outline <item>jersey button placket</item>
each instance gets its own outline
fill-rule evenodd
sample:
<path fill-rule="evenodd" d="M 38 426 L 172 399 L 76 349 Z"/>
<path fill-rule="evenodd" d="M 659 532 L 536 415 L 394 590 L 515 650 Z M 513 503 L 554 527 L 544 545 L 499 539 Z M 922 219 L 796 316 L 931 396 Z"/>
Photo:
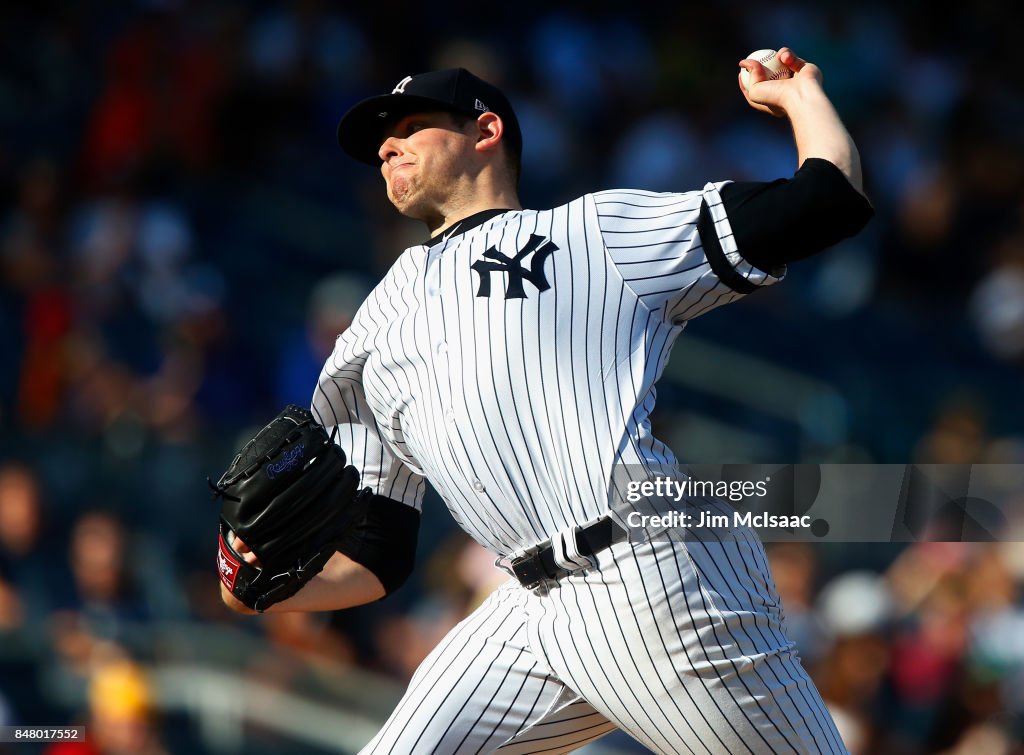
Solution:
<path fill-rule="evenodd" d="M 440 292 L 440 262 L 438 250 L 432 248 L 428 253 L 426 263 L 426 273 L 425 277 L 426 287 L 426 293 L 429 298 L 437 298 Z"/>
<path fill-rule="evenodd" d="M 444 310 L 438 297 L 441 283 L 442 257 L 433 249 L 428 257 L 426 276 L 426 292 L 428 296 L 426 309 L 428 317 L 430 348 L 433 357 L 430 364 L 439 395 L 439 402 L 437 409 L 441 411 L 450 433 L 455 432 L 456 418 L 448 393 L 450 389 L 450 379 L 448 357 L 449 347 L 445 335 Z"/>

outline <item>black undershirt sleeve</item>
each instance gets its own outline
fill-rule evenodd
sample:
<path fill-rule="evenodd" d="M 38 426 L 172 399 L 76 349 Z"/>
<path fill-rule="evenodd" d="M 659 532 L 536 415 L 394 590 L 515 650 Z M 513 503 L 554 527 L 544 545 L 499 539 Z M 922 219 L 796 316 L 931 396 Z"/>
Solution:
<path fill-rule="evenodd" d="M 733 232 L 737 249 L 745 260 L 762 270 L 771 271 L 787 263 L 813 255 L 860 231 L 875 212 L 867 199 L 854 188 L 844 174 L 832 162 L 819 158 L 808 158 L 791 179 L 781 179 L 771 182 L 737 182 L 724 185 L 720 192 Z"/>
<path fill-rule="evenodd" d="M 379 495 L 371 495 L 366 503 L 362 516 L 337 545 L 337 550 L 368 569 L 377 577 L 389 595 L 404 583 L 413 571 L 420 521 L 420 512 L 404 503 Z"/>

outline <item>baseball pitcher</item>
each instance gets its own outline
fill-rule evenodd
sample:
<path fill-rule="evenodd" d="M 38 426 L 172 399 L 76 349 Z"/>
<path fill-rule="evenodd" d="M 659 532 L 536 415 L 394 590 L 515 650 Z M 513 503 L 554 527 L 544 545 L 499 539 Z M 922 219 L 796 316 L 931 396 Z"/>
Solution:
<path fill-rule="evenodd" d="M 676 194 L 625 188 L 586 194 L 554 209 L 523 209 L 517 191 L 523 137 L 513 108 L 501 91 L 461 68 L 406 76 L 391 92 L 359 103 L 341 119 L 337 138 L 347 154 L 380 170 L 390 200 L 401 214 L 424 221 L 430 238 L 406 250 L 363 304 L 322 369 L 309 413 L 291 406 L 215 485 L 224 499 L 219 563 L 225 602 L 240 612 L 335 610 L 380 599 L 400 586 L 412 569 L 422 496 L 429 480 L 457 522 L 507 568 L 511 578 L 445 638 L 421 665 L 392 715 L 364 753 L 567 753 L 619 727 L 656 753 L 841 753 L 846 751 L 828 711 L 786 634 L 782 607 L 758 536 L 739 526 L 720 539 L 631 538 L 609 508 L 609 486 L 618 469 L 661 469 L 677 463 L 672 451 L 650 431 L 656 384 L 676 338 L 690 320 L 782 280 L 789 265 L 860 231 L 873 212 L 863 193 L 859 154 L 823 89 L 820 69 L 782 47 L 777 58 L 791 76 L 775 78 L 760 61 L 745 59 L 739 88 L 751 107 L 790 120 L 799 157 L 796 174 L 770 183 L 713 182 Z"/>

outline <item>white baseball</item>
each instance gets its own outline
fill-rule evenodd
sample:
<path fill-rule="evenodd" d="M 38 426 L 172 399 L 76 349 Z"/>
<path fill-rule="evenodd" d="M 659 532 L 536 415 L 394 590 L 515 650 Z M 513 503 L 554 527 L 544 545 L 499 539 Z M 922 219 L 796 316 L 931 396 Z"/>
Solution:
<path fill-rule="evenodd" d="M 773 49 L 762 49 L 753 52 L 746 56 L 747 59 L 751 59 L 759 61 L 769 72 L 769 80 L 788 78 L 792 76 L 792 71 L 780 62 L 776 56 L 777 51 Z M 740 68 L 741 78 L 744 89 L 749 89 L 750 85 L 750 73 L 745 69 Z"/>

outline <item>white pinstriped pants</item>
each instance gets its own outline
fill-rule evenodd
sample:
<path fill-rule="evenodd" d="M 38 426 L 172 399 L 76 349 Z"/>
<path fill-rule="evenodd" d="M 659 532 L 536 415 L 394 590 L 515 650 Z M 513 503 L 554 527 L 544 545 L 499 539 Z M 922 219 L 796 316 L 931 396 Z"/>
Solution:
<path fill-rule="evenodd" d="M 735 540 L 723 543 L 663 541 L 643 544 L 618 543 L 598 555 L 599 567 L 530 592 L 511 581 L 498 588 L 476 611 L 455 627 L 421 664 L 394 713 L 362 753 L 567 753 L 619 727 L 657 753 L 843 753 L 847 752 L 820 696 L 783 633 L 781 608 L 760 541 L 750 532 L 737 531 Z"/>

